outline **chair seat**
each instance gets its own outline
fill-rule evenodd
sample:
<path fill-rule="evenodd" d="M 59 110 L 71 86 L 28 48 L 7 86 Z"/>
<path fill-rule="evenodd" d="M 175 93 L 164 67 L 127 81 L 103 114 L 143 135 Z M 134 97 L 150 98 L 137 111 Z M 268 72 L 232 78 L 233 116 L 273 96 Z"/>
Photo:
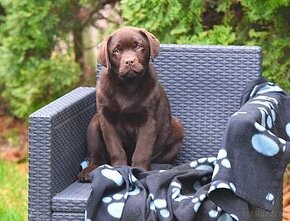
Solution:
<path fill-rule="evenodd" d="M 76 181 L 66 188 L 61 192 L 55 195 L 52 200 L 52 208 L 53 212 L 78 213 L 84 213 L 86 206 L 87 199 L 89 198 L 91 191 L 91 183 L 81 183 L 77 181 Z"/>

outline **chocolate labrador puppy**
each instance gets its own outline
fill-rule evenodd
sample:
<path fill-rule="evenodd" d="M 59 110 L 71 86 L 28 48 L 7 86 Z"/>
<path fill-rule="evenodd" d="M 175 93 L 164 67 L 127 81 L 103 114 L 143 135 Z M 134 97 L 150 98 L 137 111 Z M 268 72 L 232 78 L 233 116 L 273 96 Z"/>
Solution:
<path fill-rule="evenodd" d="M 80 181 L 88 181 L 88 174 L 99 165 L 110 163 L 112 166 L 129 165 L 149 171 L 151 163 L 168 163 L 172 162 L 181 147 L 184 134 L 183 126 L 177 118 L 171 116 L 170 106 L 165 92 L 161 85 L 157 80 L 157 73 L 155 69 L 149 62 L 151 57 L 152 60 L 159 54 L 160 42 L 150 33 L 143 29 L 131 27 L 124 27 L 114 32 L 103 40 L 99 47 L 98 61 L 104 66 L 101 72 L 99 80 L 97 84 L 97 113 L 90 122 L 87 132 L 87 137 L 89 157 L 89 166 L 80 173 Z"/>

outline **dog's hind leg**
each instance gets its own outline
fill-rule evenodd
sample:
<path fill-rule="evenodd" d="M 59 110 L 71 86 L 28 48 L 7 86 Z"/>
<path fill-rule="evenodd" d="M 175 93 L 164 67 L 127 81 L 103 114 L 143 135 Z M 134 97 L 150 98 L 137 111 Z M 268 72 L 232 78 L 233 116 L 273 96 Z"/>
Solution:
<path fill-rule="evenodd" d="M 174 117 L 172 117 L 171 127 L 171 131 L 164 148 L 163 147 L 163 152 L 159 155 L 153 158 L 152 162 L 155 163 L 169 164 L 173 162 L 178 153 L 181 149 L 182 144 L 184 135 L 184 131 L 183 126 L 181 122 L 178 118 Z"/>
<path fill-rule="evenodd" d="M 87 131 L 87 145 L 89 160 L 89 166 L 80 172 L 79 177 L 79 181 L 82 182 L 89 182 L 89 173 L 99 166 L 103 164 L 109 163 L 108 159 L 108 155 L 103 137 L 100 126 L 99 116 L 98 112 L 92 119 L 89 124 Z"/>

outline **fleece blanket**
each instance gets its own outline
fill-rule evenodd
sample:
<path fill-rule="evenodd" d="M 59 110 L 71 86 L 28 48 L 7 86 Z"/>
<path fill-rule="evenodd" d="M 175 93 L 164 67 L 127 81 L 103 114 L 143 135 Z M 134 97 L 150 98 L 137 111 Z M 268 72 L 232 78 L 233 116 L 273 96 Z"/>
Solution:
<path fill-rule="evenodd" d="M 178 166 L 154 165 L 152 171 L 145 171 L 127 166 L 114 168 L 108 165 L 104 165 L 99 167 L 91 173 L 92 191 L 87 204 L 86 215 L 88 221 L 117 220 L 131 221 L 180 220 L 185 221 L 189 220 L 206 221 L 216 220 L 221 221 L 230 220 L 251 221 L 254 217 L 249 208 L 253 205 L 266 210 L 272 210 L 275 203 L 275 197 L 280 187 L 284 170 L 290 158 L 289 144 L 290 138 L 290 96 L 279 87 L 260 78 L 247 86 L 241 100 L 241 108 L 230 117 L 223 139 L 222 145 L 217 156 L 210 156 L 192 161 L 186 164 Z"/>

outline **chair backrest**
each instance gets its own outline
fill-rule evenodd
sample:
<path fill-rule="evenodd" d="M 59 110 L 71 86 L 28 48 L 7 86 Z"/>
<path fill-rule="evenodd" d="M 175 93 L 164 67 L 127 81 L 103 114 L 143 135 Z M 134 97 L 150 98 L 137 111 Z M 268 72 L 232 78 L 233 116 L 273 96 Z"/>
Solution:
<path fill-rule="evenodd" d="M 233 46 L 206 46 L 176 45 L 170 44 L 168 45 L 161 45 L 161 50 L 154 64 L 158 71 L 159 80 L 164 87 L 169 98 L 173 115 L 180 118 L 185 128 L 185 137 L 183 147 L 181 152 L 176 159 L 176 164 L 184 163 L 194 159 L 211 156 L 215 156 L 217 152 L 221 147 L 221 140 L 229 118 L 233 113 L 239 109 L 239 105 L 241 94 L 245 85 L 260 75 L 261 69 L 261 47 Z"/>

